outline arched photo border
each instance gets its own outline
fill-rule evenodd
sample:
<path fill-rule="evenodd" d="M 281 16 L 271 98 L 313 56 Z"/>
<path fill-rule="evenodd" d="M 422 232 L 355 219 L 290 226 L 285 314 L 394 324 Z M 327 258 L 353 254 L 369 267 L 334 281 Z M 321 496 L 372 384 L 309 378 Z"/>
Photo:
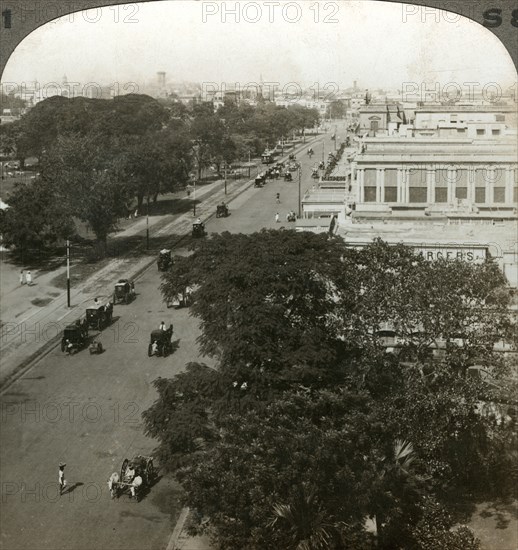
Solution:
<path fill-rule="evenodd" d="M 116 0 L 52 0 L 53 9 L 51 13 L 41 11 L 42 4 L 49 3 L 44 0 L 0 0 L 0 79 L 9 58 L 19 43 L 34 30 L 58 17 L 83 10 L 102 7 L 127 4 L 132 2 Z M 518 71 L 518 9 L 515 0 L 469 0 L 415 0 L 405 3 L 439 9 L 466 17 L 480 24 L 496 35 L 506 48 Z M 379 2 L 402 3 L 395 0 L 373 0 Z M 153 1 L 177 1 L 175 0 L 142 0 L 138 3 Z M 301 2 L 307 2 L 312 0 L 297 0 Z M 339 3 L 349 0 L 335 0 Z M 240 0 L 244 3 L 248 0 Z"/>

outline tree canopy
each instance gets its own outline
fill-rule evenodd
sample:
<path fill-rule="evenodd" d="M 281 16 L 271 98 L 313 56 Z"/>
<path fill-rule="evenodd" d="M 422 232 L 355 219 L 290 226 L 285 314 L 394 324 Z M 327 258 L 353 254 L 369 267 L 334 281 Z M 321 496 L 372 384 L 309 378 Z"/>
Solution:
<path fill-rule="evenodd" d="M 504 363 L 492 352 L 495 341 L 509 336 L 512 327 L 503 277 L 491 261 L 476 265 L 452 261 L 429 262 L 406 247 L 376 241 L 361 250 L 349 249 L 342 239 L 317 234 L 267 230 L 250 235 L 221 234 L 195 244 L 192 255 L 176 259 L 173 269 L 163 275 L 162 294 L 166 301 L 187 285 L 194 288 L 191 312 L 201 322 L 200 351 L 216 360 L 214 367 L 192 362 L 174 379 L 156 379 L 157 402 L 143 414 L 148 434 L 158 440 L 157 454 L 165 466 L 175 471 L 185 490 L 186 503 L 210 520 L 207 528 L 220 548 L 373 548 L 372 538 L 364 528 L 365 517 L 375 517 L 378 528 L 377 546 L 384 548 L 432 548 L 449 539 L 452 547 L 478 547 L 469 530 L 450 531 L 451 524 L 430 528 L 428 512 L 452 491 L 476 491 L 481 484 L 497 483 L 494 473 L 502 464 L 503 440 L 514 441 L 509 421 L 495 423 L 495 417 L 480 413 L 480 403 L 498 400 L 499 389 L 466 374 L 470 364 L 484 363 L 496 379 L 505 374 Z M 393 353 L 383 341 L 388 323 L 401 338 Z"/>
<path fill-rule="evenodd" d="M 41 177 L 47 183 L 40 189 L 49 191 L 48 200 L 31 204 L 36 211 L 43 205 L 54 208 L 53 197 L 60 196 L 60 209 L 68 208 L 72 214 L 87 222 L 99 240 L 105 242 L 120 216 L 125 216 L 134 198 L 140 211 L 145 199 L 156 201 L 159 193 L 168 193 L 184 187 L 189 181 L 192 170 L 196 169 L 199 180 L 205 167 L 214 165 L 220 174 L 222 165 L 260 153 L 269 142 L 273 146 L 281 136 L 314 123 L 319 118 L 316 111 L 296 106 L 285 108 L 267 104 L 257 107 L 229 102 L 216 112 L 212 103 L 195 103 L 188 107 L 176 101 L 154 99 L 145 95 L 129 94 L 108 100 L 79 97 L 69 99 L 61 96 L 51 97 L 35 105 L 19 120 L 0 131 L 0 153 L 9 158 L 16 158 L 22 162 L 29 154 L 38 157 Z M 24 242 L 28 237 L 23 227 L 31 225 L 29 201 L 36 196 L 30 192 L 24 199 L 25 208 L 16 199 L 8 218 L 25 216 L 20 225 L 20 235 L 16 223 L 5 227 L 12 244 Z M 47 237 L 40 242 L 52 246 L 52 240 Z"/>

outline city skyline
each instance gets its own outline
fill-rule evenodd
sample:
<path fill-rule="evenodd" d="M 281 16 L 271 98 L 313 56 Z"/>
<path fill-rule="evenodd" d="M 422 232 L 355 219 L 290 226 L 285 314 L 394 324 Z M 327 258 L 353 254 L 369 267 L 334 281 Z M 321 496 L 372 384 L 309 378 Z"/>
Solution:
<path fill-rule="evenodd" d="M 350 86 L 356 80 L 365 88 L 400 89 L 407 82 L 432 88 L 436 85 L 478 83 L 481 89 L 493 81 L 503 89 L 510 88 L 516 81 L 516 70 L 506 49 L 491 32 L 470 20 L 459 17 L 455 23 L 442 18 L 428 17 L 424 20 L 402 4 L 381 4 L 374 1 L 301 4 L 300 12 L 279 10 L 271 14 L 271 23 L 264 3 L 255 3 L 261 11 L 255 11 L 256 23 L 250 23 L 253 12 L 223 13 L 222 4 L 177 1 L 127 5 L 75 13 L 40 27 L 21 43 L 10 58 L 2 76 L 2 83 L 20 83 L 37 80 L 41 84 L 60 81 L 65 73 L 70 82 L 118 83 L 121 87 L 128 82 L 144 83 L 154 79 L 157 72 L 164 71 L 168 81 L 207 82 L 230 86 L 237 82 L 242 86 L 263 78 L 264 82 L 296 83 L 302 88 L 334 84 Z M 335 12 L 331 13 L 326 6 L 335 6 Z"/>

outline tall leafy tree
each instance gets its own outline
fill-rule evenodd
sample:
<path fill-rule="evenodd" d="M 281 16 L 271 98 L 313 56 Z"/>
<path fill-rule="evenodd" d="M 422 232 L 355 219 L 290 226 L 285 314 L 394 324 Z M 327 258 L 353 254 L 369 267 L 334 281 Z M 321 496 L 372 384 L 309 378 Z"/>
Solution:
<path fill-rule="evenodd" d="M 502 391 L 465 375 L 470 360 L 489 360 L 493 343 L 511 327 L 502 278 L 495 273 L 492 262 L 462 267 L 456 262 L 428 262 L 405 247 L 390 247 L 379 240 L 361 250 L 350 250 L 341 239 L 286 231 L 266 231 L 251 235 L 216 235 L 195 246 L 192 256 L 180 259 L 176 269 L 164 275 L 162 292 L 166 300 L 187 284 L 195 287 L 192 313 L 200 319 L 202 352 L 217 357 L 216 367 L 193 363 L 176 378 L 156 380 L 158 399 L 144 415 L 148 435 L 158 439 L 157 453 L 164 465 L 176 470 L 186 492 L 186 503 L 211 518 L 211 532 L 222 548 L 277 548 L 281 547 L 372 548 L 362 525 L 366 515 L 378 519 L 378 545 L 394 549 L 399 536 L 406 548 L 418 548 L 418 534 L 413 528 L 425 518 L 421 500 L 430 490 L 444 497 L 447 484 L 459 490 L 472 490 L 480 476 L 489 483 L 499 482 L 494 468 L 506 461 L 496 459 L 506 434 L 511 442 L 512 426 L 506 421 L 495 426 L 493 418 L 480 412 L 479 401 L 502 399 Z M 383 341 L 383 323 L 391 323 L 402 335 L 399 353 L 387 353 Z M 424 332 L 429 346 L 442 337 L 444 355 L 435 358 L 415 351 Z M 460 326 L 473 328 L 465 342 L 452 345 Z M 444 530 L 422 535 L 438 541 L 450 540 Z M 452 545 L 470 540 L 468 532 L 451 535 Z M 491 372 L 498 378 L 500 364 L 494 361 Z M 457 281 L 460 272 L 469 282 Z M 452 312 L 450 302 L 459 304 Z"/>
<path fill-rule="evenodd" d="M 5 245 L 10 246 L 14 245 L 18 251 L 28 254 L 55 247 L 74 234 L 74 226 L 71 212 L 68 203 L 62 201 L 57 189 L 47 181 L 38 180 L 17 186 L 9 198 L 9 208 L 1 212 L 0 219 L 0 231 Z"/>

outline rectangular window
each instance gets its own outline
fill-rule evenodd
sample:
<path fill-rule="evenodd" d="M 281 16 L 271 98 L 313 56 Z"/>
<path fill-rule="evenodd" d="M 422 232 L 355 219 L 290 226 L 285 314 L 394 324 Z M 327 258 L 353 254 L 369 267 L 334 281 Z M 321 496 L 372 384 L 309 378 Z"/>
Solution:
<path fill-rule="evenodd" d="M 500 129 L 492 129 L 492 135 L 500 135 L 501 132 Z"/>
<path fill-rule="evenodd" d="M 427 203 L 427 191 L 426 187 L 409 187 L 409 203 Z"/>
<path fill-rule="evenodd" d="M 476 131 L 477 135 L 485 135 L 485 130 L 483 129 L 477 129 Z"/>
<path fill-rule="evenodd" d="M 385 189 L 384 191 L 385 195 L 384 198 L 384 202 L 397 202 L 397 187 L 393 186 L 386 187 L 385 185 Z"/>
<path fill-rule="evenodd" d="M 475 186 L 477 187 L 481 187 L 485 188 L 486 184 L 486 182 L 488 179 L 488 171 L 485 169 L 477 169 L 475 173 Z"/>
<path fill-rule="evenodd" d="M 462 187 L 456 186 L 455 193 L 455 197 L 458 199 L 466 199 L 467 197 L 467 187 Z"/>
<path fill-rule="evenodd" d="M 493 201 L 496 203 L 505 203 L 505 187 L 494 187 Z"/>
<path fill-rule="evenodd" d="M 481 204 L 485 203 L 485 187 L 476 187 L 475 190 L 475 203 Z"/>
<path fill-rule="evenodd" d="M 369 186 L 365 186 L 364 189 L 364 202 L 376 202 L 376 187 Z"/>
<path fill-rule="evenodd" d="M 458 128 L 457 131 L 458 134 L 464 134 L 466 133 L 466 129 L 464 128 Z"/>
<path fill-rule="evenodd" d="M 364 183 L 365 187 L 372 186 L 376 186 L 377 171 L 374 169 L 365 169 L 364 174 Z"/>
<path fill-rule="evenodd" d="M 417 187 L 422 186 L 426 187 L 427 183 L 426 181 L 427 177 L 427 171 L 425 166 L 415 166 L 408 171 L 409 182 L 409 187 Z"/>
<path fill-rule="evenodd" d="M 498 122 L 505 122 L 505 115 L 500 114 L 496 114 L 495 117 L 495 121 Z"/>
<path fill-rule="evenodd" d="M 447 187 L 448 183 L 448 170 L 446 169 L 436 169 L 435 172 L 435 186 L 438 187 Z"/>
<path fill-rule="evenodd" d="M 435 202 L 438 203 L 446 203 L 447 201 L 447 188 L 445 187 L 436 187 L 435 192 Z"/>
<path fill-rule="evenodd" d="M 384 172 L 384 179 L 385 187 L 397 187 L 397 178 L 398 170 L 396 169 L 386 169 Z"/>
<path fill-rule="evenodd" d="M 455 198 L 460 199 L 467 199 L 468 172 L 468 170 L 464 169 L 457 169 L 454 176 L 455 180 Z"/>

